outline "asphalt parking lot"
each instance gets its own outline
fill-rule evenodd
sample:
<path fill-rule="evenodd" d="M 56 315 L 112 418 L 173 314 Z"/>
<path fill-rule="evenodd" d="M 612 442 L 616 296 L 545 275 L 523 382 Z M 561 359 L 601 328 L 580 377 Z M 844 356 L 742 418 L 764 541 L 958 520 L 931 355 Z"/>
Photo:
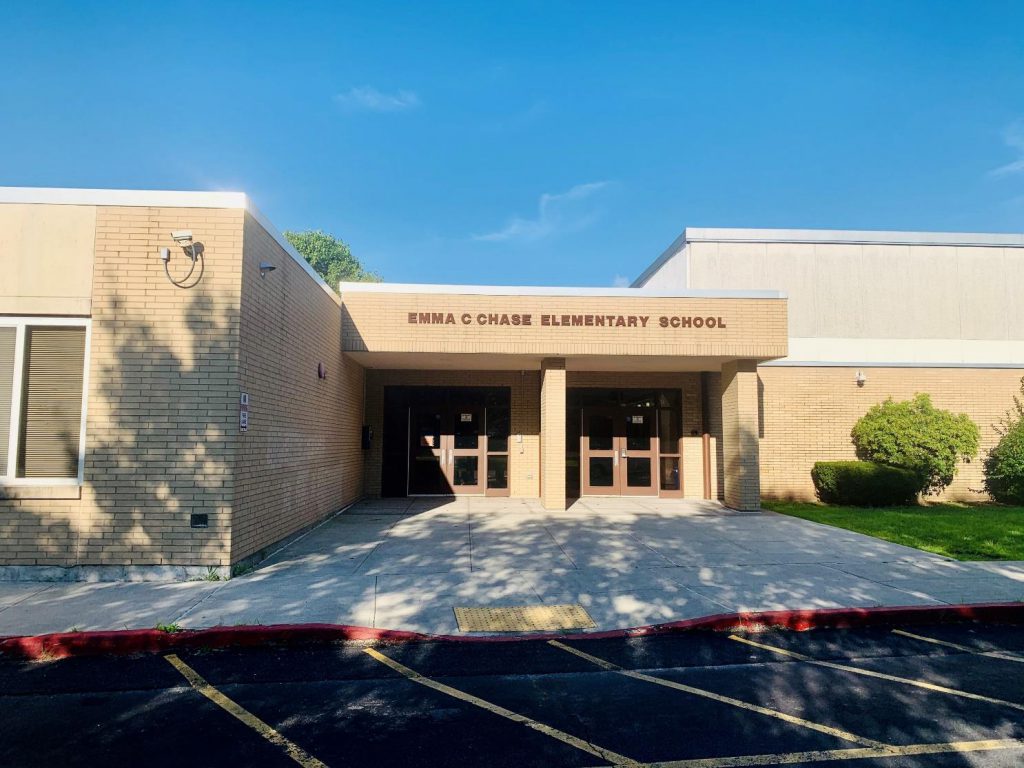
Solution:
<path fill-rule="evenodd" d="M 1017 766 L 1024 764 L 1024 629 L 986 625 L 949 625 L 908 628 L 743 634 L 697 632 L 672 636 L 559 642 L 346 644 L 27 662 L 0 658 L 0 766 L 146 765 L 375 766 L 541 766 L 660 765 L 711 768 L 760 765 Z"/>

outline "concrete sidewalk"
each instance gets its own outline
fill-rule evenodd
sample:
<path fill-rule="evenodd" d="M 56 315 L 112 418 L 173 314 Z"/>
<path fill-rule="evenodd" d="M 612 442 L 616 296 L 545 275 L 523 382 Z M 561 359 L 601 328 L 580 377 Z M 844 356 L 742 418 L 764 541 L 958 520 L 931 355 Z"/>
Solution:
<path fill-rule="evenodd" d="M 562 512 L 548 512 L 530 500 L 464 498 L 363 501 L 278 552 L 253 572 L 226 582 L 61 584 L 0 582 L 0 636 L 72 630 L 146 628 L 166 622 L 194 628 L 218 625 L 324 622 L 457 634 L 453 607 L 580 603 L 603 630 L 680 620 L 735 611 L 1024 601 L 1024 563 L 961 563 L 851 532 L 772 513 L 737 514 L 714 503 L 651 499 L 587 499 Z"/>

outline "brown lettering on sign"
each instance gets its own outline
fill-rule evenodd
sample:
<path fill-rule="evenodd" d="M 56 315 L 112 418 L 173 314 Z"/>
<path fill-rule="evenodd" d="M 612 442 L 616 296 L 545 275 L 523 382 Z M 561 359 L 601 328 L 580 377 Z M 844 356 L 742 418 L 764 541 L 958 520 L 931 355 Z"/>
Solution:
<path fill-rule="evenodd" d="M 496 326 L 534 326 L 533 315 L 528 313 L 501 313 L 497 312 L 481 313 L 426 312 L 410 311 L 407 315 L 407 324 L 430 325 L 465 325 Z M 540 325 L 544 327 L 599 328 L 646 328 L 651 318 L 647 315 L 549 314 L 540 314 Z M 678 316 L 658 316 L 658 327 L 666 329 L 724 329 L 728 326 L 722 316 L 678 315 Z"/>

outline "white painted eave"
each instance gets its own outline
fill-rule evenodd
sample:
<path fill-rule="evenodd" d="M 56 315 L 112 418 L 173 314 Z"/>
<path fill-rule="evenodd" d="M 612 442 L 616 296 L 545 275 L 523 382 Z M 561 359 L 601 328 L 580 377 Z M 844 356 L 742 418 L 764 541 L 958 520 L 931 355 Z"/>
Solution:
<path fill-rule="evenodd" d="M 338 287 L 343 296 L 349 293 L 433 294 L 497 296 L 609 297 L 641 299 L 654 298 L 747 299 L 786 299 L 786 292 L 771 290 L 680 290 L 664 289 L 511 286 L 455 285 L 400 283 L 381 283 L 341 282 Z"/>
<path fill-rule="evenodd" d="M 0 187 L 0 203 L 121 206 L 247 209 L 249 200 L 243 192 L 218 192 L 157 190 L 88 189 L 28 187 Z"/>
<path fill-rule="evenodd" d="M 308 275 L 340 305 L 340 298 L 336 293 L 256 207 L 246 193 L 226 191 L 129 190 L 117 189 L 57 188 L 35 187 L 0 187 L 0 204 L 86 205 L 93 206 L 205 208 L 245 210 L 258 222 L 277 243 Z"/>
<path fill-rule="evenodd" d="M 684 243 L 697 242 L 797 243 L 830 244 L 870 244 L 978 247 L 1024 247 L 1024 233 L 976 233 L 852 230 L 775 229 L 717 228 L 686 228 L 681 238 Z"/>
<path fill-rule="evenodd" d="M 1024 248 L 1024 233 L 971 233 L 857 230 L 773 229 L 730 228 L 691 228 L 685 228 L 681 235 L 652 262 L 648 265 L 632 283 L 634 287 L 641 287 L 670 260 L 683 251 L 688 243 L 754 243 L 793 244 L 896 245 L 1013 248 Z"/>

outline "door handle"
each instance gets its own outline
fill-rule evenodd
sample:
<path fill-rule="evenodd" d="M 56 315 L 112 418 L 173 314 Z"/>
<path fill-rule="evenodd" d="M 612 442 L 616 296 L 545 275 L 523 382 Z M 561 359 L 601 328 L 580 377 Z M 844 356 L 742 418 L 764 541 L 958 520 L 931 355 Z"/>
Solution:
<path fill-rule="evenodd" d="M 621 450 L 621 454 L 622 458 L 627 458 L 627 450 L 628 449 L 624 448 L 622 449 Z"/>

